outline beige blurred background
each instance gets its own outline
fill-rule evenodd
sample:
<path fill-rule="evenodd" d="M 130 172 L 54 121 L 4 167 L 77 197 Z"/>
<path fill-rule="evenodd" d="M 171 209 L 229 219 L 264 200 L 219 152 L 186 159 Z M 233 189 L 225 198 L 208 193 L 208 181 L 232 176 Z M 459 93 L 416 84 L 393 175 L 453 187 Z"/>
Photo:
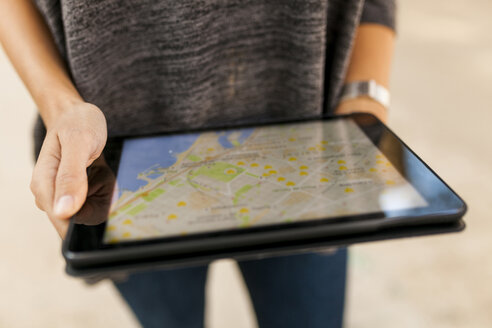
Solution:
<path fill-rule="evenodd" d="M 400 1 L 398 39 L 392 82 L 393 102 L 389 125 L 468 202 L 467 229 L 464 233 L 359 245 L 351 248 L 349 286 L 345 327 L 492 327 L 492 165 L 492 0 L 413 0 Z M 60 253 L 60 240 L 46 218 L 35 206 L 28 187 L 32 168 L 31 129 L 35 115 L 35 106 L 4 55 L 0 50 L 0 211 L 1 219 L 0 256 L 0 327 L 138 327 L 136 321 L 107 281 L 91 288 L 64 274 L 64 263 Z M 207 322 L 209 327 L 255 327 L 256 323 L 241 279 L 233 261 L 223 260 L 212 265 L 208 286 Z"/>

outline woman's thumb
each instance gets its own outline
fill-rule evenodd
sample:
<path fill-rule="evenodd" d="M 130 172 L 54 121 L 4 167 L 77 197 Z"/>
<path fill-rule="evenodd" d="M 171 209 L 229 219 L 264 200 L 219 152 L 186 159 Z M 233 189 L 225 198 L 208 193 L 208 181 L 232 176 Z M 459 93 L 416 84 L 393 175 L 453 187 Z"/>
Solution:
<path fill-rule="evenodd" d="M 86 200 L 88 185 L 86 169 L 89 161 L 90 155 L 87 151 L 84 151 L 85 146 L 79 147 L 76 145 L 62 145 L 61 157 L 55 182 L 55 192 L 53 210 L 54 217 L 60 219 L 67 219 L 74 215 L 82 206 Z"/>

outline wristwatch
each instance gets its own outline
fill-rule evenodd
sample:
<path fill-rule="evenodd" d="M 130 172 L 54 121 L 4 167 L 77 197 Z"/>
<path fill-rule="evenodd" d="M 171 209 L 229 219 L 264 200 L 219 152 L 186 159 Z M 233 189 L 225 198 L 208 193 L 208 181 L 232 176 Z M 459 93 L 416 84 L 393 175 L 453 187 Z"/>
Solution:
<path fill-rule="evenodd" d="M 383 86 L 379 84 L 374 80 L 369 80 L 367 81 L 356 81 L 347 83 L 343 87 L 340 101 L 357 98 L 361 96 L 366 96 L 378 102 L 382 105 L 388 110 L 390 103 L 390 94 L 388 90 Z"/>

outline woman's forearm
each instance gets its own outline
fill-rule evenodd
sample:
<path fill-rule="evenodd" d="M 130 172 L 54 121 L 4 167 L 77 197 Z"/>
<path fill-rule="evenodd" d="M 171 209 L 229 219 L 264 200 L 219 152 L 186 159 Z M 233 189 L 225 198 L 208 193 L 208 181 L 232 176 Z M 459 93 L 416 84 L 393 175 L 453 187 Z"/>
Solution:
<path fill-rule="evenodd" d="M 389 84 L 390 70 L 394 44 L 394 31 L 389 28 L 382 25 L 374 24 L 361 24 L 357 30 L 352 52 L 347 71 L 345 83 L 356 81 L 363 81 L 374 80 L 378 83 L 388 88 Z M 383 121 L 387 120 L 388 111 L 382 104 L 366 96 L 362 96 L 356 98 L 343 100 L 338 105 L 334 113 L 341 114 L 347 114 L 355 111 L 372 113 L 378 117 Z"/>
<path fill-rule="evenodd" d="M 389 84 L 390 71 L 393 52 L 395 35 L 393 30 L 385 26 L 377 24 L 361 24 L 357 30 L 345 82 L 368 80 L 374 80 L 387 88 Z"/>
<path fill-rule="evenodd" d="M 66 106 L 82 100 L 68 75 L 65 65 L 57 50 L 48 28 L 37 9 L 30 0 L 0 0 L 0 42 L 22 80 L 28 89 L 35 102 L 46 125 L 49 126 L 52 121 Z"/>

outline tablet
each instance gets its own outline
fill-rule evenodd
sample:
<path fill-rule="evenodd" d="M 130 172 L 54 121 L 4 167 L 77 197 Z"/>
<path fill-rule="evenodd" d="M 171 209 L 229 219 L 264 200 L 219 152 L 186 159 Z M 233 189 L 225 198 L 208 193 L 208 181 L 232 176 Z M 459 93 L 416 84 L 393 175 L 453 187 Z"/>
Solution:
<path fill-rule="evenodd" d="M 198 257 L 203 260 L 243 253 L 260 255 L 280 247 L 292 251 L 322 242 L 344 244 L 343 240 L 387 239 L 405 229 L 419 229 L 419 234 L 435 232 L 436 226 L 456 227 L 466 211 L 466 205 L 422 160 L 376 117 L 368 114 L 352 114 L 347 116 L 318 118 L 152 135 L 110 139 L 103 155 L 88 170 L 89 189 L 86 203 L 72 219 L 62 250 L 71 273 L 124 268 L 143 267 L 151 263 L 187 263 Z"/>

